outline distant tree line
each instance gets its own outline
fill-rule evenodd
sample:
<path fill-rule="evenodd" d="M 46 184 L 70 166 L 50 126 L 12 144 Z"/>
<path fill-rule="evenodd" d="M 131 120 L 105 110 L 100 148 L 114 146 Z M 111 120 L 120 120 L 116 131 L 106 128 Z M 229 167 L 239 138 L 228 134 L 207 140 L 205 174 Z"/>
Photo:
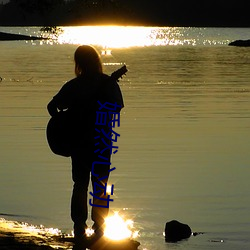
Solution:
<path fill-rule="evenodd" d="M 249 0 L 228 1 L 220 0 L 199 1 L 197 0 L 180 1 L 166 0 L 154 0 L 150 1 L 144 0 L 11 0 L 6 4 L 1 4 L 0 0 L 0 25 L 35 25 L 44 26 L 67 25 L 105 24 L 141 25 L 164 26 L 227 26 L 231 27 L 235 26 L 250 27 L 250 17 L 249 13 L 250 4 Z"/>

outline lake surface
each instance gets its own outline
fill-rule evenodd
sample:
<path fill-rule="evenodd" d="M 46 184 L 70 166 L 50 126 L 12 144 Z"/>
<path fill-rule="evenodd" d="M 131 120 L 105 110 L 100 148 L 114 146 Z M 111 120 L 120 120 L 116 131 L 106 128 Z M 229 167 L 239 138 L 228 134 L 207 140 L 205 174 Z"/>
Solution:
<path fill-rule="evenodd" d="M 126 77 L 120 81 L 125 103 L 121 118 L 121 127 L 116 131 L 122 135 L 118 140 L 119 152 L 113 156 L 112 165 L 117 169 L 111 173 L 110 181 L 115 187 L 114 202 L 110 204 L 111 211 L 118 211 L 128 219 L 132 219 L 140 235 L 137 239 L 141 244 L 140 249 L 146 250 L 203 249 L 217 249 L 230 250 L 250 248 L 250 217 L 250 193 L 249 189 L 250 167 L 250 48 L 229 47 L 228 42 L 237 39 L 250 39 L 250 29 L 208 28 L 168 28 L 122 27 L 127 36 L 109 39 L 112 30 L 102 31 L 87 27 L 64 27 L 67 36 L 60 35 L 57 42 L 28 42 L 22 41 L 0 42 L 0 129 L 0 214 L 12 214 L 12 216 L 0 216 L 9 219 L 21 220 L 38 225 L 42 224 L 70 232 L 72 227 L 70 216 L 70 200 L 72 187 L 70 159 L 54 155 L 48 147 L 45 135 L 45 131 L 49 116 L 46 109 L 47 104 L 65 82 L 74 77 L 73 54 L 79 43 L 93 43 L 100 52 L 108 48 L 112 51 L 111 55 L 102 55 L 105 72 L 109 74 L 125 62 L 129 70 Z M 165 223 L 173 218 L 189 225 L 194 232 L 205 232 L 203 234 L 175 244 L 165 243 L 163 234 Z M 34 35 L 39 34 L 38 27 L 0 27 L 0 31 Z M 77 28 L 80 39 L 69 39 Z M 93 41 L 90 31 L 101 36 L 99 41 L 93 34 Z"/>

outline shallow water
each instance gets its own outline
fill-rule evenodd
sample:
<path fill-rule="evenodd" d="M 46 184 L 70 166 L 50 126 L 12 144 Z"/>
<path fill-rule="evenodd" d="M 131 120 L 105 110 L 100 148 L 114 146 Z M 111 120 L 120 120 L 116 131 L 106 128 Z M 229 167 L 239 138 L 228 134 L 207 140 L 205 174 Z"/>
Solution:
<path fill-rule="evenodd" d="M 141 249 L 154 250 L 177 249 L 249 249 L 250 244 L 249 237 L 250 223 L 249 218 L 250 200 L 249 196 L 250 134 L 250 48 L 229 47 L 225 43 L 216 42 L 211 46 L 201 44 L 196 46 L 187 45 L 116 48 L 112 49 L 112 56 L 103 56 L 105 72 L 110 73 L 125 62 L 130 70 L 127 75 L 120 83 L 125 102 L 125 107 L 122 113 L 121 126 L 118 131 L 121 135 L 118 142 L 119 152 L 114 156 L 112 165 L 117 168 L 111 175 L 110 182 L 115 185 L 114 202 L 110 204 L 111 210 L 119 211 L 126 217 L 134 220 L 136 229 L 140 231 Z M 70 159 L 53 155 L 48 148 L 45 136 L 45 130 L 49 117 L 46 110 L 46 105 L 63 83 L 73 77 L 73 54 L 77 44 L 44 44 L 27 42 L 0 42 L 0 60 L 2 81 L 0 85 L 0 202 L 0 213 L 14 214 L 11 218 L 58 228 L 69 232 L 72 226 L 69 209 L 72 183 L 71 178 Z M 166 222 L 173 219 L 189 224 L 193 231 L 204 232 L 204 234 L 176 244 L 165 244 L 162 233 Z M 233 40 L 236 34 L 242 34 L 242 29 L 231 29 L 222 34 L 234 34 L 223 37 L 222 41 Z M 210 37 L 215 37 L 220 42 L 219 30 L 209 30 Z"/>

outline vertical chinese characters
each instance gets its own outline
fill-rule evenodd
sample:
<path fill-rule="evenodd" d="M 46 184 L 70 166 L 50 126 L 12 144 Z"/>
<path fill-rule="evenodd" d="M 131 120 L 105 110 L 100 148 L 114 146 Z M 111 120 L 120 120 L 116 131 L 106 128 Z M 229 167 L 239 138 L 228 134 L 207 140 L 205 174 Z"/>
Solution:
<path fill-rule="evenodd" d="M 91 172 L 92 176 L 96 177 L 97 181 L 93 184 L 93 192 L 89 192 L 91 196 L 96 199 L 105 202 L 105 204 L 94 204 L 90 198 L 89 203 L 92 206 L 109 208 L 109 202 L 114 201 L 110 197 L 110 195 L 113 195 L 114 185 L 111 186 L 110 194 L 107 195 L 108 191 L 107 192 L 108 187 L 107 182 L 109 176 L 99 176 L 94 169 L 99 168 L 106 166 L 109 166 L 108 174 L 109 173 L 116 169 L 115 167 L 111 168 L 109 167 L 111 166 L 110 157 L 106 157 L 118 152 L 118 146 L 114 145 L 117 141 L 120 135 L 114 131 L 114 128 L 120 127 L 120 112 L 116 111 L 122 107 L 116 103 L 112 103 L 106 102 L 103 105 L 99 100 L 98 102 L 99 108 L 96 112 L 95 130 L 96 134 L 95 138 L 95 149 L 94 153 L 98 155 L 99 160 L 92 163 L 92 167 Z"/>

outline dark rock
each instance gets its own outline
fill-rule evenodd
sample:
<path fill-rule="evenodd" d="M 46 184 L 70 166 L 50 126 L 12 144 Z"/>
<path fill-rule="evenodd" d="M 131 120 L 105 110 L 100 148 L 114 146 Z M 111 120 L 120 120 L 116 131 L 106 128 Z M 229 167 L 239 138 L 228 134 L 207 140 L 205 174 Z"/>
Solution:
<path fill-rule="evenodd" d="M 0 41 L 6 41 L 23 40 L 41 40 L 46 38 L 40 37 L 30 36 L 26 35 L 14 34 L 2 32 L 0 32 Z"/>
<path fill-rule="evenodd" d="M 181 223 L 175 220 L 173 220 L 171 221 L 166 223 L 165 228 L 165 241 L 168 242 L 176 242 L 181 240 L 186 239 L 190 237 L 192 233 L 191 228 L 186 224 Z"/>
<path fill-rule="evenodd" d="M 250 39 L 248 40 L 237 40 L 229 43 L 229 46 L 235 46 L 246 47 L 250 47 Z"/>

